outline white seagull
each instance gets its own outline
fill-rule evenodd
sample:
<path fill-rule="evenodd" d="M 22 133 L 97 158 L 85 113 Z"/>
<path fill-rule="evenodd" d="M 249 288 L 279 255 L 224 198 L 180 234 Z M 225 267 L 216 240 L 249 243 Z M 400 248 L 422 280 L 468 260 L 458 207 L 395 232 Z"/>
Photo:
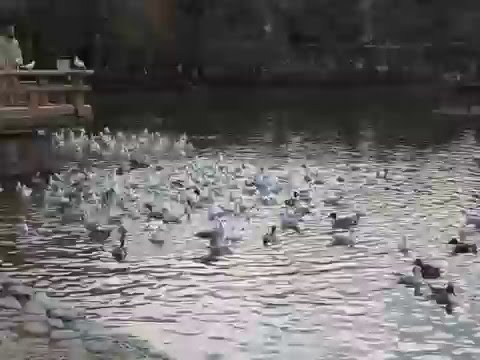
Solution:
<path fill-rule="evenodd" d="M 83 61 L 77 56 L 74 57 L 74 61 L 73 63 L 76 68 L 82 69 L 86 69 L 86 67 Z"/>

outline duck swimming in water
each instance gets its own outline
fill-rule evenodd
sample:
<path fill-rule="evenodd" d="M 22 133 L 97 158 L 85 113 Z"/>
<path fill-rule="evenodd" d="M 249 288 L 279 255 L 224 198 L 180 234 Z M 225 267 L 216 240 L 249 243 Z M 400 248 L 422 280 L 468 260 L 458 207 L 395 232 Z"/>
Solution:
<path fill-rule="evenodd" d="M 436 304 L 445 305 L 453 305 L 455 301 L 453 300 L 453 296 L 456 296 L 454 287 L 453 283 L 449 282 L 445 288 L 442 288 L 434 287 L 429 284 L 429 289 L 430 287 L 431 293 L 430 298 L 436 301 L 438 303 Z"/>
<path fill-rule="evenodd" d="M 297 191 L 293 191 L 292 197 L 284 201 L 285 205 L 292 207 L 294 207 L 298 204 L 299 200 L 299 198 L 298 200 L 299 195 Z"/>
<path fill-rule="evenodd" d="M 232 252 L 226 243 L 224 223 L 222 219 L 215 219 L 216 225 L 214 229 L 212 230 L 209 244 L 209 254 L 200 258 L 200 262 L 207 264 L 216 261 L 221 257 L 232 254 Z"/>
<path fill-rule="evenodd" d="M 169 223 L 173 223 L 180 224 L 182 221 L 180 217 L 173 214 L 167 209 L 169 208 L 163 208 L 162 210 L 163 218 L 163 222 L 167 224 Z M 186 210 L 184 213 L 184 214 L 188 215 Z"/>
<path fill-rule="evenodd" d="M 329 214 L 329 218 L 333 219 L 332 220 L 332 228 L 335 229 L 349 229 L 350 227 L 358 225 L 359 220 L 360 218 L 360 214 L 356 213 L 356 214 L 350 216 L 338 217 L 336 213 L 334 212 L 333 212 Z"/>
<path fill-rule="evenodd" d="M 466 253 L 470 253 L 477 254 L 477 245 L 475 244 L 469 244 L 459 241 L 455 238 L 452 238 L 447 244 L 454 245 L 453 248 L 452 253 L 455 254 Z"/>
<path fill-rule="evenodd" d="M 399 276 L 398 282 L 399 284 L 403 284 L 409 286 L 417 286 L 421 285 L 422 281 L 422 270 L 420 266 L 416 265 L 412 268 L 412 275 L 398 274 L 394 274 Z"/>
<path fill-rule="evenodd" d="M 288 210 L 285 212 L 280 214 L 281 222 L 281 226 L 282 230 L 285 230 L 289 229 L 293 230 L 300 235 L 301 231 L 299 225 L 299 221 L 298 217 L 293 214 L 291 214 Z"/>
<path fill-rule="evenodd" d="M 419 266 L 421 269 L 422 277 L 426 279 L 436 279 L 440 277 L 441 273 L 439 268 L 428 264 L 424 264 L 422 260 L 417 258 L 414 262 L 414 265 Z"/>
<path fill-rule="evenodd" d="M 120 237 L 120 245 L 116 247 L 112 250 L 112 255 L 117 261 L 121 261 L 125 259 L 127 255 L 127 250 L 125 247 L 125 240 L 127 232 L 126 228 L 122 225 L 119 227 Z"/>
<path fill-rule="evenodd" d="M 140 169 L 144 169 L 149 167 L 150 165 L 145 162 L 139 161 L 135 159 L 130 159 L 129 164 L 130 162 L 130 168 L 131 170 Z"/>
<path fill-rule="evenodd" d="M 274 244 L 278 242 L 278 239 L 276 233 L 276 226 L 274 225 L 270 227 L 270 232 L 269 232 L 262 236 L 264 246 L 268 246 Z"/>
<path fill-rule="evenodd" d="M 470 213 L 465 210 L 466 209 L 463 209 L 460 211 L 463 217 L 462 221 L 463 225 L 467 226 L 468 225 L 474 225 L 476 229 L 480 229 L 480 214 L 478 213 Z"/>

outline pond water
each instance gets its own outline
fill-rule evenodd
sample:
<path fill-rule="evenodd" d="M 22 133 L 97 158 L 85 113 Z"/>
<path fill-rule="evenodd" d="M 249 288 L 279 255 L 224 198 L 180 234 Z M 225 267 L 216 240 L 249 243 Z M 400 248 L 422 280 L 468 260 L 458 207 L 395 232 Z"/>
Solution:
<path fill-rule="evenodd" d="M 382 94 L 307 94 L 294 100 L 277 102 L 258 95 L 224 94 L 200 100 L 188 99 L 161 107 L 130 106 L 131 113 L 100 104 L 97 116 L 99 129 L 108 124 L 114 132 L 120 128 L 126 134 L 125 144 L 139 143 L 144 126 L 173 139 L 185 131 L 196 148 L 191 155 L 215 162 L 221 152 L 222 163 L 232 169 L 250 164 L 282 179 L 290 173 L 290 184 L 280 181 L 285 190 L 277 197 L 280 204 L 290 196 L 286 189 L 309 187 L 304 181 L 302 164 L 317 173 L 321 183 L 312 186 L 312 213 L 300 223 L 301 233 L 279 230 L 279 244 L 263 247 L 262 238 L 270 225 L 280 223 L 281 205 L 262 205 L 254 196 L 245 196 L 246 201 L 259 203 L 246 225 L 243 240 L 231 244 L 232 254 L 206 265 L 197 259 L 208 253 L 208 241 L 194 237 L 195 232 L 208 229 L 207 209 L 194 209 L 190 221 L 168 225 L 162 233 L 163 247 L 150 241 L 153 224 L 142 211 L 140 219 L 129 221 L 127 237 L 128 257 L 118 264 L 108 252 L 119 241 L 116 232 L 102 244 L 89 239 L 81 221 L 65 222 L 37 188 L 29 199 L 10 192 L 0 193 L 0 271 L 6 271 L 51 295 L 86 311 L 87 315 L 112 331 L 137 336 L 177 359 L 477 359 L 480 347 L 480 261 L 470 254 L 451 256 L 447 241 L 458 234 L 461 208 L 476 208 L 480 154 L 476 124 L 432 117 L 429 97 L 420 98 L 414 92 Z M 448 281 L 455 283 L 458 304 L 450 315 L 421 291 L 420 294 L 397 283 L 393 272 L 410 273 L 414 258 L 419 257 L 442 268 L 442 278 L 429 283 L 440 285 Z M 141 150 L 163 167 L 158 176 L 160 189 L 166 178 L 161 172 L 183 179 L 183 167 L 193 159 L 157 147 L 160 137 L 145 140 Z M 327 215 L 333 211 L 343 215 L 354 211 L 364 212 L 354 233 L 357 242 L 354 247 L 329 247 L 332 227 Z M 92 171 L 102 179 L 121 163 L 110 156 L 84 152 L 95 163 Z M 129 184 L 140 194 L 140 200 L 127 201 L 129 209 L 139 202 L 149 185 L 146 169 L 132 170 Z M 25 216 L 31 228 L 52 228 L 52 235 L 18 236 L 15 225 Z M 398 251 L 397 245 L 404 234 L 412 251 L 406 256 Z M 343 196 L 338 205 L 327 205 L 324 200 L 336 193 Z M 219 191 L 228 197 L 230 185 L 218 180 Z M 375 171 L 389 169 L 388 178 L 376 178 Z M 245 178 L 234 179 L 242 190 Z M 172 201 L 173 212 L 184 208 Z M 74 165 L 78 160 L 71 158 L 64 168 Z M 475 233 L 469 235 L 471 242 L 480 240 Z M 57 157 L 70 159 L 63 150 Z"/>

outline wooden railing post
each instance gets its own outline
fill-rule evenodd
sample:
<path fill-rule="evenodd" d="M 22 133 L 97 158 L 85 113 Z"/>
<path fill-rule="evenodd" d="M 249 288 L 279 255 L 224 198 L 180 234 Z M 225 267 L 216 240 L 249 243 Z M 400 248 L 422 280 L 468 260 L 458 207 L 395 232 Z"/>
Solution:
<path fill-rule="evenodd" d="M 43 92 L 39 94 L 39 104 L 40 106 L 44 106 L 49 104 L 49 95 L 47 92 Z M 44 77 L 39 77 L 38 80 L 38 84 L 39 86 L 43 86 L 48 85 L 48 78 Z"/>
<path fill-rule="evenodd" d="M 33 115 L 37 110 L 38 112 L 39 104 L 39 93 L 37 92 L 31 92 L 28 94 L 28 98 L 29 104 L 28 102 L 29 110 Z"/>
<path fill-rule="evenodd" d="M 83 91 L 77 90 L 72 93 L 72 100 L 75 111 L 78 116 L 82 116 L 83 110 L 85 104 L 84 93 Z M 70 78 L 72 78 L 72 86 L 80 89 L 83 85 L 83 77 L 74 75 Z"/>

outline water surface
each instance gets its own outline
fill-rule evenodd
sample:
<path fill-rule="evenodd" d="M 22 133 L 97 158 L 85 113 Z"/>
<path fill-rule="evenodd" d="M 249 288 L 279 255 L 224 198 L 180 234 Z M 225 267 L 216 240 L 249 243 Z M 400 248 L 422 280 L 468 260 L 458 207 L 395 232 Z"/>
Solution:
<path fill-rule="evenodd" d="M 326 183 L 315 187 L 313 200 L 317 213 L 304 221 L 302 234 L 281 233 L 281 245 L 264 248 L 261 238 L 270 224 L 278 223 L 280 206 L 264 207 L 254 216 L 246 238 L 232 247 L 234 254 L 212 265 L 204 265 L 194 260 L 207 253 L 207 242 L 193 237 L 193 233 L 206 227 L 206 211 L 196 210 L 189 224 L 169 225 L 163 248 L 148 242 L 149 233 L 140 222 L 129 238 L 127 260 L 120 264 L 98 251 L 79 224 L 61 225 L 57 215 L 45 213 L 41 199 L 34 197 L 26 203 L 11 193 L 0 194 L 0 256 L 3 271 L 11 271 L 38 288 L 86 310 L 88 315 L 114 330 L 138 336 L 179 359 L 365 359 L 446 359 L 450 358 L 477 359 L 480 342 L 478 300 L 480 292 L 478 259 L 472 255 L 450 256 L 446 242 L 456 234 L 460 207 L 475 207 L 479 168 L 474 158 L 479 150 L 476 126 L 449 119 L 432 118 L 430 101 L 407 92 L 369 97 L 359 94 L 334 95 L 308 94 L 305 101 L 276 102 L 237 94 L 219 101 L 217 95 L 209 101 L 190 99 L 164 107 L 138 108 L 131 112 L 107 114 L 108 105 L 100 106 L 97 121 L 100 128 L 106 124 L 119 129 L 150 127 L 173 135 L 185 131 L 190 135 L 199 155 L 210 160 L 223 151 L 226 161 L 234 167 L 248 161 L 278 176 L 294 169 L 301 179 L 301 163 L 317 169 Z M 440 306 L 397 284 L 392 271 L 410 272 L 414 256 L 424 258 L 446 270 L 438 285 L 451 279 L 456 285 L 460 306 L 450 315 Z M 349 213 L 355 209 L 366 212 L 356 232 L 358 243 L 354 248 L 328 247 L 330 226 L 326 218 L 329 212 Z M 13 225 L 23 213 L 33 226 L 53 226 L 55 235 L 45 238 L 18 238 Z M 324 205 L 323 200 L 330 192 L 339 189 L 347 194 L 339 207 Z M 403 234 L 409 237 L 414 253 L 407 257 L 397 252 L 397 243 Z M 365 182 L 378 169 L 390 169 L 389 181 Z M 164 167 L 179 166 L 186 161 L 159 156 L 159 161 Z M 101 160 L 96 163 L 99 172 L 116 164 Z M 345 179 L 344 183 L 336 182 L 338 175 Z"/>

